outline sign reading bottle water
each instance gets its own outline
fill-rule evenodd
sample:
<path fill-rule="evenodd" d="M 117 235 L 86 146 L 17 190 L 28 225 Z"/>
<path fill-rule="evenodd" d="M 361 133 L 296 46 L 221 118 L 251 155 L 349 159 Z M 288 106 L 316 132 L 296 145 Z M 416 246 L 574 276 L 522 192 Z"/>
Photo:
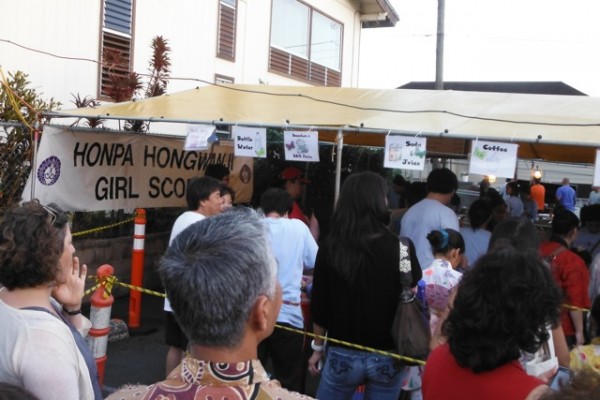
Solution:
<path fill-rule="evenodd" d="M 237 156 L 260 158 L 266 158 L 266 128 L 258 128 L 234 126 L 232 129 L 232 135 L 234 138 L 234 154 Z"/>
<path fill-rule="evenodd" d="M 510 143 L 504 143 L 481 141 L 476 140 L 471 143 L 471 151 L 470 158 L 469 173 L 508 178 L 513 178 L 515 174 L 518 145 Z"/>
<path fill-rule="evenodd" d="M 384 167 L 397 169 L 420 170 L 424 170 L 426 151 L 426 138 L 420 137 L 411 137 L 392 135 L 386 135 L 386 141 L 384 159 Z"/>
<path fill-rule="evenodd" d="M 318 131 L 284 131 L 284 141 L 285 159 L 289 161 L 319 162 L 318 139 Z"/>

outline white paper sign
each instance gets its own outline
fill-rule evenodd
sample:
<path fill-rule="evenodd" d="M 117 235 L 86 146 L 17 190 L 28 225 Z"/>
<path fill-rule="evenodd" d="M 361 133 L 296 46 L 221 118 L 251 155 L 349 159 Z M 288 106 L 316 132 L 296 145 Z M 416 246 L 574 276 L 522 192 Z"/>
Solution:
<path fill-rule="evenodd" d="M 471 142 L 471 151 L 470 158 L 469 173 L 485 175 L 491 175 L 496 177 L 513 178 L 515 174 L 517 156 L 518 144 L 481 141 L 476 140 Z"/>
<path fill-rule="evenodd" d="M 318 131 L 284 131 L 284 135 L 285 157 L 287 161 L 292 161 L 319 162 L 318 139 Z"/>
<path fill-rule="evenodd" d="M 600 186 L 600 149 L 596 149 L 596 158 L 594 168 L 594 176 L 592 186 Z"/>
<path fill-rule="evenodd" d="M 188 132 L 185 143 L 184 148 L 186 150 L 204 150 L 208 149 L 208 140 L 212 135 L 216 128 L 214 125 L 196 124 L 188 125 Z"/>
<path fill-rule="evenodd" d="M 424 170 L 426 151 L 426 138 L 420 137 L 411 137 L 392 135 L 387 135 L 386 139 L 384 159 L 384 167 L 389 168 L 415 170 Z"/>
<path fill-rule="evenodd" d="M 232 134 L 234 138 L 234 153 L 236 156 L 240 156 L 260 158 L 266 158 L 266 128 L 255 128 L 234 126 L 232 129 Z"/>

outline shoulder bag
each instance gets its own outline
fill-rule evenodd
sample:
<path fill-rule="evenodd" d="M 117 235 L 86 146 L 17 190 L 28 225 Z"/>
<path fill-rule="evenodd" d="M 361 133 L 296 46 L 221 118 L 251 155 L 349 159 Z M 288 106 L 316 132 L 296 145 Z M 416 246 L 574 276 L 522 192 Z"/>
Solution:
<path fill-rule="evenodd" d="M 406 357 L 424 361 L 428 357 L 430 350 L 430 343 L 431 337 L 428 314 L 424 305 L 416 297 L 411 288 L 412 277 L 411 270 L 411 261 L 409 251 L 410 247 L 407 238 L 400 238 L 399 249 L 400 254 L 399 265 L 401 292 L 392 326 L 392 336 L 396 346 L 396 350 L 399 355 Z M 418 364 L 405 361 L 405 365 L 416 365 Z"/>

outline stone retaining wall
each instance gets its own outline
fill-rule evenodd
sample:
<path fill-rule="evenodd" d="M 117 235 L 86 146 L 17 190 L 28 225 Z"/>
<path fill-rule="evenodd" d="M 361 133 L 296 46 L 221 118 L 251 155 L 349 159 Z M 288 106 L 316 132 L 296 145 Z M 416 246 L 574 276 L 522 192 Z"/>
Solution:
<path fill-rule="evenodd" d="M 125 283 L 130 283 L 131 277 L 131 258 L 133 246 L 133 237 L 123 237 L 122 238 L 100 239 L 74 239 L 74 245 L 76 249 L 76 254 L 82 263 L 88 264 L 88 275 L 95 275 L 97 268 L 104 264 L 110 264 L 115 270 L 116 278 Z M 143 287 L 152 290 L 162 291 L 162 286 L 157 271 L 158 262 L 167 247 L 170 234 L 166 232 L 146 235 L 144 246 L 144 262 Z M 117 285 L 113 291 L 115 297 L 129 294 L 129 289 Z M 91 278 L 85 287 L 91 287 L 96 283 Z M 83 302 L 89 302 L 89 296 Z"/>

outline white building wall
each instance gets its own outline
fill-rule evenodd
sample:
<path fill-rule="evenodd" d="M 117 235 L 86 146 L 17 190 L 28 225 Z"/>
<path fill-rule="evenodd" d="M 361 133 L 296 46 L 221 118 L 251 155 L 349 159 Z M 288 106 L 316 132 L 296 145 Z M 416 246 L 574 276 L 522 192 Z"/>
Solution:
<path fill-rule="evenodd" d="M 72 108 L 72 94 L 97 96 L 100 23 L 100 1 L 64 0 L 22 0 L 16 1 L 0 0 L 0 64 L 6 76 L 9 72 L 22 71 L 29 75 L 31 86 L 43 94 L 43 98 L 47 99 L 51 97 L 63 103 L 62 108 Z M 64 57 L 85 58 L 91 61 L 63 59 L 25 49 L 5 41 L 8 40 L 19 45 Z"/>
<path fill-rule="evenodd" d="M 171 47 L 172 77 L 190 77 L 213 83 L 215 74 L 233 77 L 236 83 L 257 84 L 261 81 L 273 85 L 308 85 L 308 83 L 268 72 L 270 36 L 271 1 L 260 1 L 238 0 L 237 19 L 236 54 L 235 62 L 216 58 L 216 53 L 218 22 L 218 1 L 180 0 L 176 6 L 165 7 L 165 2 L 160 0 L 138 0 L 136 7 L 135 34 L 135 72 L 146 72 L 147 64 L 151 54 L 149 46 L 154 36 L 161 35 L 167 39 Z M 356 10 L 350 1 L 333 1 L 313 0 L 305 2 L 324 14 L 342 23 L 344 27 L 342 70 L 342 86 L 354 86 L 357 80 L 358 54 L 360 22 Z M 169 85 L 169 91 L 174 92 L 191 88 L 197 86 L 200 82 L 174 80 Z"/>
<path fill-rule="evenodd" d="M 305 82 L 292 79 L 268 71 L 270 39 L 271 0 L 238 0 L 236 50 L 236 62 L 216 58 L 219 0 L 182 0 L 166 2 L 162 0 L 136 0 L 134 13 L 133 70 L 138 73 L 147 74 L 151 52 L 150 45 L 153 37 L 160 35 L 167 39 L 171 48 L 171 77 L 176 78 L 192 78 L 188 80 L 173 79 L 169 84 L 168 92 L 175 92 L 214 82 L 215 74 L 233 77 L 236 83 L 256 84 L 261 81 L 271 85 L 310 85 Z M 62 109 L 73 108 L 72 95 L 98 97 L 102 1 L 60 0 L 0 0 L 0 64 L 5 72 L 20 70 L 28 74 L 32 85 L 47 98 L 53 97 L 62 103 Z M 342 86 L 356 86 L 358 70 L 360 23 L 354 0 L 305 0 L 307 4 L 343 24 Z M 21 48 L 5 41 L 11 41 L 23 46 L 71 59 L 63 59 Z"/>

